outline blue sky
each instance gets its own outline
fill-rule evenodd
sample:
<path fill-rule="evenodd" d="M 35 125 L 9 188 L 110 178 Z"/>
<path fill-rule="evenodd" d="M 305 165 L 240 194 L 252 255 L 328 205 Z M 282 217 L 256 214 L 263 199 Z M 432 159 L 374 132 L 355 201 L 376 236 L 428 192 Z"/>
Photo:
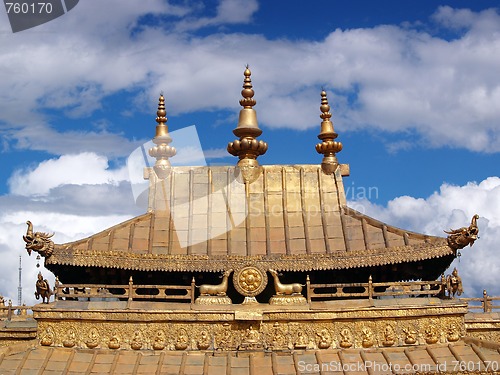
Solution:
<path fill-rule="evenodd" d="M 158 93 L 165 93 L 169 128 L 173 131 L 195 124 L 208 164 L 234 164 L 237 160 L 225 152 L 226 145 L 235 138 L 231 131 L 236 126 L 244 66 L 250 64 L 262 137 L 269 145 L 269 151 L 258 159 L 263 164 L 316 164 L 322 160 L 313 147 L 318 142 L 320 91 L 324 86 L 333 110 L 333 122 L 345 149 L 338 155 L 339 162 L 351 164 L 351 176 L 344 180 L 352 206 L 393 225 L 439 236 L 444 229 L 466 225 L 476 211 L 481 215 L 482 237 L 472 249 L 465 251 L 458 269 L 469 283 L 465 290 L 471 295 L 487 287 L 500 294 L 491 275 L 500 267 L 493 245 L 500 234 L 500 179 L 497 171 L 500 159 L 500 11 L 492 1 L 352 1 L 348 2 L 227 0 L 213 1 L 160 1 L 136 2 L 84 0 L 61 18 L 28 30 L 12 34 L 6 14 L 0 10 L 0 195 L 0 251 L 6 262 L 0 266 L 0 294 L 16 296 L 18 255 L 24 255 L 26 291 L 35 281 L 34 259 L 24 254 L 22 238 L 28 218 L 43 231 L 56 232 L 55 241 L 61 243 L 81 238 L 141 212 L 134 204 L 124 162 L 132 150 L 153 137 Z M 378 193 L 365 197 L 362 193 L 373 186 Z M 476 277 L 485 266 L 488 272 Z"/>

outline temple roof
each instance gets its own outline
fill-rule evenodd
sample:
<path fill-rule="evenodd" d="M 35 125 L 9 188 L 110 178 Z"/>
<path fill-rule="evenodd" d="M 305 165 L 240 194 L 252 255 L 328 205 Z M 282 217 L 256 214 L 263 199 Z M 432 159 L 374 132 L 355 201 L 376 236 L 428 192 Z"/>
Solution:
<path fill-rule="evenodd" d="M 257 180 L 250 184 L 242 183 L 238 167 L 171 167 L 168 178 L 158 179 L 153 169 L 148 169 L 150 184 L 150 203 L 149 212 L 82 240 L 55 246 L 53 254 L 46 259 L 46 265 L 92 266 L 151 271 L 217 271 L 256 262 L 267 268 L 282 270 L 305 271 L 317 269 L 346 269 L 412 262 L 453 255 L 455 251 L 448 246 L 445 238 L 424 235 L 402 230 L 383 223 L 347 207 L 343 188 L 341 168 L 331 175 L 324 174 L 320 165 L 266 165 Z"/>
<path fill-rule="evenodd" d="M 375 373 L 438 374 L 465 373 L 464 368 L 472 373 L 482 373 L 486 369 L 498 369 L 500 345 L 491 343 L 488 347 L 473 339 L 452 344 L 421 345 L 403 348 L 354 349 L 342 350 L 338 349 L 264 353 L 260 352 L 251 353 L 231 352 L 222 353 L 204 352 L 147 351 L 96 349 L 95 350 L 57 347 L 29 347 L 25 344 L 0 349 L 0 372 L 5 373 L 34 373 L 43 374 L 66 373 L 79 374 L 102 373 L 135 374 L 139 373 L 158 374 L 255 374 L 340 373 L 371 374 Z"/>
<path fill-rule="evenodd" d="M 409 278 L 436 277 L 448 267 L 461 245 L 450 246 L 444 238 L 424 235 L 402 230 L 378 221 L 352 209 L 347 206 L 342 177 L 349 175 L 349 166 L 338 162 L 336 154 L 342 150 L 342 143 L 337 140 L 326 92 L 321 92 L 321 129 L 316 151 L 324 156 L 320 165 L 260 165 L 256 158 L 266 153 L 268 146 L 266 142 L 256 139 L 262 132 L 258 125 L 250 70 L 246 67 L 239 120 L 233 132 L 239 138 L 228 144 L 228 152 L 239 159 L 236 166 L 173 167 L 169 159 L 176 156 L 175 141 L 169 135 L 163 94 L 159 99 L 156 132 L 149 154 L 156 159 L 155 165 L 145 169 L 144 177 L 149 180 L 149 212 L 89 237 L 75 242 L 54 246 L 53 251 L 43 252 L 46 267 L 55 271 L 58 265 L 84 267 L 99 267 L 146 271 L 216 271 L 241 268 L 251 263 L 265 272 L 270 268 L 283 271 L 340 270 L 417 262 L 442 258 L 430 272 L 407 272 L 403 277 Z M 32 228 L 30 223 L 25 240 L 30 241 Z M 412 269 L 424 269 L 423 264 L 413 264 Z"/>

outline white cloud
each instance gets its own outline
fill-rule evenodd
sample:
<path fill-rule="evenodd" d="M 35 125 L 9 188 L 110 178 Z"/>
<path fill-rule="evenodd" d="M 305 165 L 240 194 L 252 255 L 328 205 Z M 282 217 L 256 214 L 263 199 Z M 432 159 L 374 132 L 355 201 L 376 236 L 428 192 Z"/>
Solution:
<path fill-rule="evenodd" d="M 336 109 L 334 119 L 339 131 L 372 127 L 391 132 L 413 129 L 427 145 L 436 147 L 447 145 L 477 151 L 500 152 L 499 124 L 500 120 L 500 81 L 497 71 L 500 64 L 500 15 L 494 10 L 474 12 L 443 7 L 438 9 L 432 20 L 447 31 L 459 28 L 463 31 L 454 39 L 449 41 L 421 30 L 395 26 L 333 31 L 323 40 L 311 41 L 271 40 L 262 35 L 225 32 L 203 36 L 175 29 L 187 20 L 226 25 L 237 22 L 250 22 L 259 5 L 255 1 L 233 2 L 221 1 L 213 18 L 196 17 L 196 9 L 175 7 L 164 2 L 150 1 L 146 3 L 100 2 L 89 0 L 81 3 L 68 14 L 33 30 L 2 37 L 0 68 L 4 73 L 0 88 L 0 125 L 8 126 L 11 139 L 28 139 L 27 144 L 36 145 L 36 138 L 29 136 L 24 123 L 31 116 L 42 116 L 40 109 L 56 109 L 72 116 L 86 115 L 102 107 L 102 98 L 121 91 L 126 95 L 137 95 L 137 108 L 126 108 L 135 111 L 149 109 L 159 91 L 165 90 L 169 113 L 224 109 L 237 110 L 244 63 L 251 65 L 260 121 L 263 126 L 302 128 L 318 126 L 319 91 L 322 85 L 335 92 L 329 99 Z M 147 14 L 166 19 L 160 25 L 139 25 L 139 18 Z M 54 149 L 47 137 L 38 149 Z"/>
<path fill-rule="evenodd" d="M 55 233 L 53 238 L 55 243 L 64 243 L 84 238 L 130 218 L 130 215 L 106 215 L 84 216 L 76 214 L 63 214 L 56 212 L 36 212 L 24 210 L 18 206 L 19 211 L 0 214 L 0 224 L 2 228 L 0 235 L 0 256 L 2 260 L 0 267 L 0 295 L 12 300 L 14 305 L 17 305 L 19 256 L 22 256 L 22 302 L 31 305 L 41 302 L 35 300 L 34 294 L 36 278 L 39 271 L 48 279 L 52 288 L 56 276 L 43 267 L 43 257 L 40 262 L 41 267 L 36 269 L 36 252 L 29 256 L 24 249 L 25 244 L 22 239 L 22 235 L 26 233 L 26 220 L 30 220 L 34 223 L 36 231 Z M 45 209 L 50 209 L 49 205 Z"/>
<path fill-rule="evenodd" d="M 31 195 L 44 195 L 48 194 L 50 190 L 56 187 L 67 184 L 74 184 L 78 185 L 87 184 L 117 184 L 118 182 L 128 180 L 128 172 L 125 167 L 115 170 L 108 169 L 108 161 L 106 157 L 98 155 L 94 153 L 80 153 L 82 154 L 64 155 L 56 159 L 52 159 L 41 162 L 37 167 L 31 170 L 19 170 L 14 173 L 8 182 L 11 194 L 28 196 Z"/>
<path fill-rule="evenodd" d="M 0 227 L 0 256 L 3 260 L 0 266 L 0 294 L 12 300 L 17 305 L 18 269 L 19 254 L 23 260 L 23 302 L 34 305 L 34 286 L 38 270 L 35 266 L 36 262 L 36 254 L 28 258 L 21 235 L 26 233 L 26 220 L 33 221 L 35 231 L 55 233 L 53 240 L 57 243 L 65 243 L 84 238 L 145 212 L 146 208 L 136 206 L 128 178 L 128 171 L 126 167 L 110 168 L 106 158 L 92 153 L 83 153 L 78 155 L 65 155 L 55 159 L 46 160 L 35 167 L 27 170 L 15 172 L 10 180 L 11 194 L 0 197 Z M 40 267 L 45 277 L 54 285 L 54 275 Z"/>
<path fill-rule="evenodd" d="M 478 297 L 482 295 L 482 290 L 486 289 L 490 295 L 500 295 L 500 287 L 497 280 L 497 276 L 500 269 L 500 256 L 497 244 L 500 237 L 500 177 L 490 177 L 478 183 L 472 181 L 463 186 L 455 186 L 447 184 L 443 184 L 438 192 L 425 199 L 406 196 L 396 198 L 387 203 L 386 207 L 377 206 L 365 200 L 350 202 L 350 206 L 376 218 L 392 225 L 422 233 L 440 236 L 447 236 L 442 230 L 456 229 L 464 226 L 468 226 L 473 215 L 477 213 L 481 216 L 478 222 L 480 239 L 471 247 L 464 248 L 459 262 L 455 260 L 450 268 L 457 267 L 462 278 L 467 297 Z"/>
<path fill-rule="evenodd" d="M 197 19 L 189 18 L 176 24 L 176 30 L 181 31 L 194 30 L 210 26 L 215 26 L 229 24 L 246 23 L 250 22 L 254 13 L 258 10 L 259 6 L 257 0 L 220 0 L 216 10 L 216 15 L 213 17 L 202 17 Z"/>
<path fill-rule="evenodd" d="M 46 151 L 55 155 L 62 155 L 71 153 L 88 152 L 105 153 L 109 157 L 121 157 L 126 156 L 145 140 L 130 140 L 121 134 L 113 133 L 105 130 L 95 131 L 74 131 L 70 130 L 66 131 L 58 131 L 41 121 L 40 123 L 27 126 L 22 125 L 16 129 L 9 129 L 4 132 L 4 142 L 13 142 L 13 149 L 27 149 L 35 151 Z"/>

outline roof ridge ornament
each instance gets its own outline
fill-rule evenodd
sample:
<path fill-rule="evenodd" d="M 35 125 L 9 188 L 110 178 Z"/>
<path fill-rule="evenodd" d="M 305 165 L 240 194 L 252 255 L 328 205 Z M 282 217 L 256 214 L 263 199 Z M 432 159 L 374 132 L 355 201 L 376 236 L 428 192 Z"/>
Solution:
<path fill-rule="evenodd" d="M 156 127 L 156 134 L 152 141 L 156 146 L 149 149 L 149 155 L 156 158 L 156 162 L 153 168 L 158 178 L 163 179 L 167 177 L 171 166 L 169 158 L 176 155 L 176 148 L 168 145 L 173 141 L 168 132 L 168 127 L 167 123 L 168 119 L 166 116 L 165 103 L 165 98 L 161 92 L 159 99 L 156 121 L 158 124 Z"/>
<path fill-rule="evenodd" d="M 324 121 L 321 122 L 321 130 L 318 138 L 323 142 L 316 144 L 316 151 L 319 153 L 324 155 L 321 165 L 322 169 L 325 174 L 333 174 L 339 165 L 336 154 L 342 150 L 343 146 L 341 142 L 335 141 L 338 135 L 334 130 L 334 126 L 330 119 L 332 115 L 330 112 L 330 106 L 328 102 L 326 90 L 321 90 L 321 104 L 320 108 L 321 112 L 320 118 Z"/>
<path fill-rule="evenodd" d="M 256 100 L 253 98 L 254 92 L 251 80 L 251 72 L 247 64 L 244 74 L 244 78 L 243 89 L 241 93 L 243 97 L 240 101 L 240 105 L 243 107 L 240 111 L 238 125 L 232 132 L 241 139 L 228 143 L 227 149 L 230 154 L 239 158 L 237 165 L 240 169 L 243 180 L 245 184 L 255 181 L 259 176 L 262 169 L 257 161 L 257 157 L 266 153 L 268 147 L 267 143 L 261 140 L 259 141 L 255 138 L 262 134 L 262 130 L 259 128 L 257 119 L 256 112 L 253 108 L 256 104 Z"/>
<path fill-rule="evenodd" d="M 472 247 L 474 243 L 479 237 L 479 228 L 477 224 L 477 219 L 478 221 L 480 215 L 476 214 L 472 217 L 470 227 L 464 227 L 457 229 L 451 229 L 448 231 L 443 231 L 448 234 L 447 241 L 449 246 L 456 251 L 462 249 L 468 245 Z M 460 255 L 458 251 L 458 256 Z"/>

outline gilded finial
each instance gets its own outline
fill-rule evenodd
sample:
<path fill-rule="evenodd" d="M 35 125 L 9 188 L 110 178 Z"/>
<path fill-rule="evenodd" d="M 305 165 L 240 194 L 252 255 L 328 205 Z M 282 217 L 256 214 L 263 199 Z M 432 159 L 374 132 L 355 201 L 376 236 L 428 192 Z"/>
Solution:
<path fill-rule="evenodd" d="M 247 64 L 244 74 L 244 78 L 243 89 L 241 93 L 243 97 L 240 101 L 240 105 L 243 107 L 240 111 L 238 125 L 232 132 L 240 139 L 229 143 L 227 149 L 229 153 L 239 158 L 238 166 L 241 172 L 245 184 L 255 181 L 258 177 L 261 171 L 260 164 L 256 161 L 257 157 L 264 154 L 267 150 L 268 146 L 266 142 L 257 140 L 256 137 L 260 136 L 262 132 L 258 125 L 256 113 L 253 108 L 256 104 L 256 100 L 253 98 L 254 92 L 251 80 L 251 72 Z"/>
<path fill-rule="evenodd" d="M 158 177 L 162 179 L 166 177 L 171 166 L 169 158 L 175 156 L 176 152 L 175 148 L 169 145 L 172 141 L 171 137 L 169 136 L 165 106 L 165 99 L 162 92 L 159 98 L 159 100 L 156 121 L 157 123 L 155 136 L 152 141 L 157 145 L 149 149 L 149 155 L 157 159 L 155 164 L 154 169 Z"/>
<path fill-rule="evenodd" d="M 334 140 L 339 136 L 334 130 L 333 124 L 330 119 L 332 115 L 330 112 L 330 106 L 328 102 L 326 90 L 322 90 L 321 95 L 321 104 L 320 108 L 321 112 L 320 117 L 323 121 L 321 123 L 321 130 L 318 138 L 323 142 L 317 144 L 316 147 L 317 152 L 324 155 L 322 162 L 322 170 L 327 174 L 331 174 L 335 172 L 339 164 L 335 153 L 342 151 L 342 143 Z"/>

